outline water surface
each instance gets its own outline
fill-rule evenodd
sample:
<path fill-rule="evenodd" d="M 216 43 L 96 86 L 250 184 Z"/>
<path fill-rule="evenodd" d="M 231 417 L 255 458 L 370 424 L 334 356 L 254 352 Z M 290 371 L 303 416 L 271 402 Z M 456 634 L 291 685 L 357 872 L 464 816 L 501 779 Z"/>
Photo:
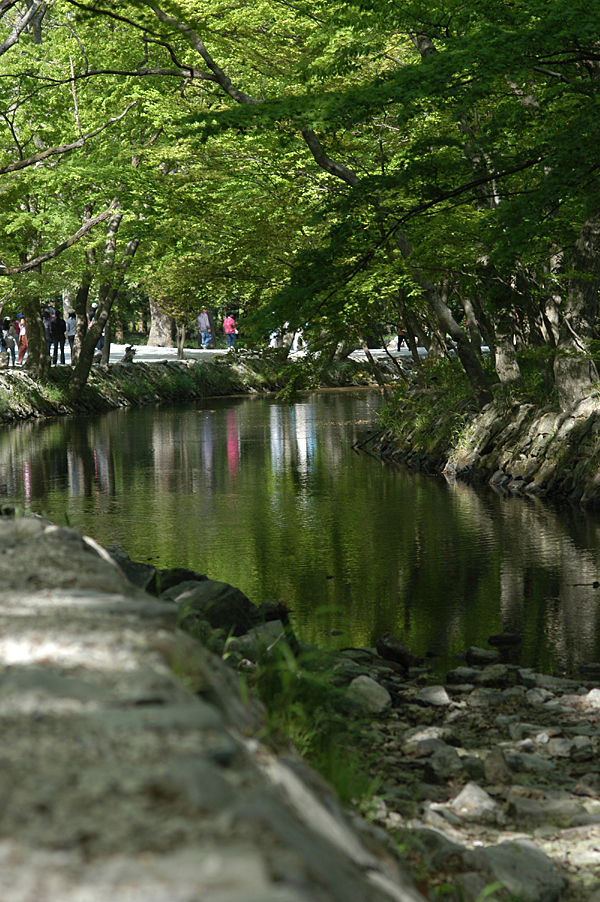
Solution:
<path fill-rule="evenodd" d="M 330 647 L 371 644 L 386 630 L 397 633 L 416 653 L 438 655 L 432 661 L 448 667 L 454 654 L 500 631 L 518 632 L 524 638 L 519 660 L 542 669 L 571 668 L 585 661 L 600 660 L 599 589 L 592 586 L 599 573 L 600 520 L 581 511 L 507 497 L 392 468 L 352 447 L 375 419 L 380 400 L 376 392 L 337 391 L 310 394 L 291 407 L 266 397 L 218 400 L 178 406 L 116 411 L 98 417 L 31 423 L 3 431 L 0 437 L 0 492 L 23 507 L 83 530 L 103 544 L 118 544 L 134 558 L 162 567 L 185 566 L 237 585 L 257 604 L 267 598 L 284 600 L 294 611 L 296 631 L 307 641 Z"/>

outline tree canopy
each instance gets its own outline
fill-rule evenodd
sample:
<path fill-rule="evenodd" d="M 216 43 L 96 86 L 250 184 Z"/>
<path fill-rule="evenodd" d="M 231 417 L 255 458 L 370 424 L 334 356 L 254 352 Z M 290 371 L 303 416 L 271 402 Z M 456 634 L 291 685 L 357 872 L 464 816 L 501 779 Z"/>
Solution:
<path fill-rule="evenodd" d="M 598 379 L 594 361 L 600 257 L 600 197 L 596 148 L 600 62 L 597 2 L 563 4 L 560 0 L 391 3 L 387 0 L 229 2 L 126 0 L 52 0 L 48 3 L 3 1 L 0 7 L 0 273 L 15 298 L 41 298 L 66 290 L 74 296 L 83 285 L 104 293 L 106 317 L 124 279 L 134 279 L 178 319 L 188 319 L 201 299 L 225 306 L 234 301 L 257 338 L 285 322 L 339 339 L 360 340 L 379 323 L 401 323 L 411 336 L 434 350 L 450 335 L 481 407 L 493 396 L 480 354 L 482 340 L 492 349 L 498 381 L 513 387 L 522 381 L 522 362 L 529 354 L 561 405 L 568 406 L 589 394 Z"/>

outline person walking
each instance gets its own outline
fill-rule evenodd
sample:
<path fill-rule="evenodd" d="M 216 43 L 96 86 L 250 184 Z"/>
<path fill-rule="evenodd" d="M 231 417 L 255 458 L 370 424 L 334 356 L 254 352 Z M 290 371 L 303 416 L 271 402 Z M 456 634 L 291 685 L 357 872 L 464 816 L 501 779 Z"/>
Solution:
<path fill-rule="evenodd" d="M 70 349 L 72 354 L 77 325 L 76 315 L 74 310 L 70 309 L 68 312 L 68 316 L 65 323 L 66 327 L 66 337 L 69 343 Z"/>
<path fill-rule="evenodd" d="M 19 351 L 17 361 L 17 365 L 22 365 L 24 358 L 28 351 L 28 344 L 26 330 L 25 318 L 21 315 L 19 319 L 19 340 L 18 347 Z"/>
<path fill-rule="evenodd" d="M 52 317 L 49 309 L 45 307 L 42 313 L 42 318 L 48 354 L 50 357 L 53 340 L 52 335 Z"/>
<path fill-rule="evenodd" d="M 234 348 L 238 329 L 237 331 L 234 316 L 229 312 L 223 322 L 223 327 L 226 337 L 228 349 Z"/>
<path fill-rule="evenodd" d="M 53 365 L 57 366 L 58 350 L 60 346 L 61 364 L 65 366 L 65 355 L 64 348 L 65 342 L 66 324 L 60 312 L 57 309 L 54 319 L 52 320 L 51 327 L 52 338 L 54 346 L 53 359 Z"/>
<path fill-rule="evenodd" d="M 14 326 L 9 317 L 5 317 L 2 326 L 2 336 L 6 349 L 12 360 L 12 366 L 15 367 L 16 363 L 16 354 L 17 338 Z"/>
<path fill-rule="evenodd" d="M 199 335 L 199 349 L 207 349 L 212 339 L 212 333 L 210 319 L 206 307 L 203 307 L 197 318 L 197 328 Z"/>

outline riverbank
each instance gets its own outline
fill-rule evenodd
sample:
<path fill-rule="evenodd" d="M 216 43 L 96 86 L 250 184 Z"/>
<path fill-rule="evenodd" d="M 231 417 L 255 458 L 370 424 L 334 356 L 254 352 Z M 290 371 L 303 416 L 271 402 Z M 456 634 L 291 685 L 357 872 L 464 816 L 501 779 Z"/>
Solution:
<path fill-rule="evenodd" d="M 0 516 L 0 721 L 2 728 L 0 892 L 3 902 L 110 902 L 193 900 L 240 902 L 431 902 L 443 895 L 456 902 L 519 897 L 534 902 L 592 900 L 600 884 L 600 775 L 597 763 L 600 734 L 600 664 L 573 681 L 545 676 L 513 664 L 514 637 L 495 637 L 496 648 L 466 650 L 464 660 L 440 682 L 393 637 L 383 635 L 375 648 L 346 649 L 330 654 L 299 644 L 293 633 L 293 613 L 272 602 L 257 608 L 236 588 L 184 569 L 160 570 L 37 517 L 13 520 Z M 306 723 L 297 717 L 300 693 L 322 713 L 312 725 L 321 738 L 336 711 L 347 732 L 331 733 L 331 763 L 338 781 L 346 765 L 337 735 L 351 739 L 355 767 L 348 790 L 359 790 L 361 768 L 378 781 L 362 796 L 362 814 L 342 809 L 331 791 L 273 727 L 287 714 L 300 724 L 295 741 L 306 742 Z"/>
<path fill-rule="evenodd" d="M 24 369 L 12 369 L 0 371 L 0 422 L 8 423 L 37 418 L 99 413 L 118 408 L 262 392 L 291 392 L 308 387 L 339 387 L 370 384 L 371 379 L 364 365 L 355 361 L 332 364 L 311 374 L 301 360 L 281 366 L 275 355 L 264 354 L 255 356 L 248 353 L 236 353 L 218 357 L 208 362 L 166 360 L 154 362 L 121 363 L 93 366 L 86 387 L 74 397 L 69 393 L 68 382 L 71 372 L 70 367 L 56 367 L 51 370 L 49 383 L 43 385 L 32 379 Z"/>
<path fill-rule="evenodd" d="M 135 585 L 178 609 L 176 625 L 240 675 L 248 698 L 260 696 L 267 708 L 260 734 L 270 747 L 289 752 L 289 735 L 351 804 L 381 830 L 378 841 L 392 858 L 406 868 L 418 890 L 432 902 L 442 894 L 452 902 L 475 902 L 488 894 L 491 899 L 521 898 L 534 902 L 589 900 L 600 890 L 600 770 L 597 763 L 600 744 L 600 663 L 583 666 L 574 679 L 539 674 L 519 664 L 519 637 L 503 634 L 490 637 L 487 648 L 469 648 L 442 680 L 390 633 L 379 638 L 375 648 L 350 648 L 328 653 L 299 642 L 293 632 L 293 613 L 280 603 L 266 602 L 259 609 L 235 587 L 186 571 L 159 571 L 153 565 L 133 562 L 116 547 L 107 550 Z"/>
<path fill-rule="evenodd" d="M 370 442 L 370 449 L 385 460 L 402 463 L 416 470 L 440 474 L 476 485 L 489 485 L 498 491 L 580 504 L 589 508 L 600 508 L 600 401 L 596 395 L 586 399 L 566 413 L 556 407 L 497 400 L 478 412 L 468 400 L 453 401 L 445 392 L 413 390 L 396 403 L 393 417 L 395 423 Z"/>

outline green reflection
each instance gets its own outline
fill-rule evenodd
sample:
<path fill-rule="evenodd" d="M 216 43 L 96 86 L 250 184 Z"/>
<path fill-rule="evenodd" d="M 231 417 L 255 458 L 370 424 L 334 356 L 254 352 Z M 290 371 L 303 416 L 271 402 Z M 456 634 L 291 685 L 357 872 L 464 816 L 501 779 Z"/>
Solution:
<path fill-rule="evenodd" d="M 297 631 L 304 640 L 323 646 L 370 645 L 386 630 L 397 633 L 415 652 L 436 654 L 441 667 L 453 664 L 453 655 L 499 631 L 518 631 L 523 637 L 520 661 L 548 670 L 600 658 L 598 621 L 597 558 L 600 545 L 598 518 L 485 492 L 388 467 L 351 447 L 375 418 L 380 396 L 371 392 L 343 391 L 312 394 L 290 407 L 265 397 L 208 401 L 202 404 L 114 412 L 100 417 L 25 424 L 0 435 L 0 491 L 22 505 L 87 532 L 103 544 L 119 544 L 136 560 L 151 561 L 160 567 L 185 566 L 239 586 L 257 604 L 266 598 L 281 599 L 294 610 Z"/>

